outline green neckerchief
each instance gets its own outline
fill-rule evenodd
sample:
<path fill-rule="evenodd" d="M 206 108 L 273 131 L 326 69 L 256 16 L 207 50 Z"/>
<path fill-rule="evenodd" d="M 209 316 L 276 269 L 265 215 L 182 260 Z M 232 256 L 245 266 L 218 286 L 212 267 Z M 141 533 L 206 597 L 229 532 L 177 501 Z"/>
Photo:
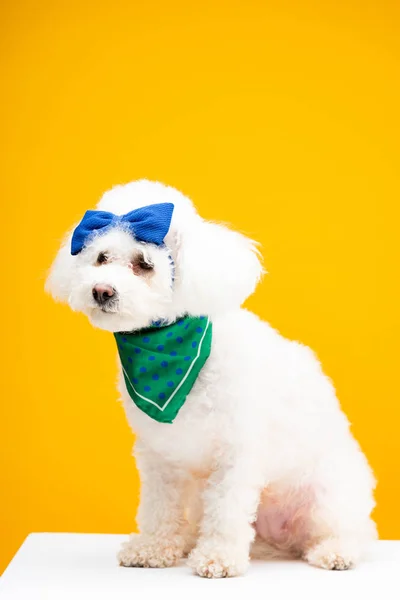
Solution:
<path fill-rule="evenodd" d="M 199 374 L 210 354 L 212 338 L 212 324 L 207 317 L 191 317 L 187 316 L 168 326 L 155 326 L 132 333 L 114 333 L 116 340 L 127 389 L 136 406 L 154 420 L 165 423 L 172 423 L 177 414 L 183 405 Z"/>

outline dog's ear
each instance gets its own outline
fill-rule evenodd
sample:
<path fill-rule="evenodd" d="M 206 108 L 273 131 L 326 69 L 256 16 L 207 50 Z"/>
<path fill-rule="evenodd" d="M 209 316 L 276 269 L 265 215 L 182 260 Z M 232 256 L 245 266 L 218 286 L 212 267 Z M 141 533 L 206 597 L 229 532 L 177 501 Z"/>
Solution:
<path fill-rule="evenodd" d="M 71 284 L 73 280 L 73 274 L 75 269 L 76 257 L 72 256 L 70 251 L 71 245 L 72 231 L 66 235 L 66 236 L 50 269 L 45 286 L 45 291 L 51 295 L 56 300 L 63 302 L 67 302 L 71 291 Z"/>
<path fill-rule="evenodd" d="M 243 235 L 234 231 L 223 225 L 205 221 L 199 217 L 175 234 L 176 262 L 176 298 L 178 305 L 193 314 L 203 314 L 214 315 L 230 309 L 239 307 L 254 290 L 263 273 L 263 269 L 256 243 Z"/>

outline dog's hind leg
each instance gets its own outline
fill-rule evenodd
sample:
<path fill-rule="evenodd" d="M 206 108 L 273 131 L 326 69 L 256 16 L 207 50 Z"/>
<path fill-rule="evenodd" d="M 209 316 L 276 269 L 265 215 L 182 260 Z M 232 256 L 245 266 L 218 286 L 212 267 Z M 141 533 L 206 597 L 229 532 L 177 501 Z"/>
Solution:
<path fill-rule="evenodd" d="M 323 461 L 315 474 L 314 488 L 315 500 L 314 504 L 310 509 L 307 527 L 309 534 L 302 548 L 302 556 L 310 565 L 333 570 L 344 570 L 352 567 L 359 561 L 368 543 L 376 538 L 376 527 L 370 516 L 374 503 L 373 495 L 374 479 L 364 456 L 360 451 L 357 445 L 352 439 L 353 449 L 346 448 L 341 451 L 339 448 Z"/>

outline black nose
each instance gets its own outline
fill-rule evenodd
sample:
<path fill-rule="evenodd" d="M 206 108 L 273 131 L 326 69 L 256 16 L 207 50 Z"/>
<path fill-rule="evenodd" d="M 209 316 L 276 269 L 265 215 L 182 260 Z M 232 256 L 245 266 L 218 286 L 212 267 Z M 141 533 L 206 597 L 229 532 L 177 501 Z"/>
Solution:
<path fill-rule="evenodd" d="M 95 301 L 101 306 L 105 305 L 112 299 L 116 297 L 116 290 L 109 285 L 103 284 L 96 284 L 92 290 L 92 294 Z"/>

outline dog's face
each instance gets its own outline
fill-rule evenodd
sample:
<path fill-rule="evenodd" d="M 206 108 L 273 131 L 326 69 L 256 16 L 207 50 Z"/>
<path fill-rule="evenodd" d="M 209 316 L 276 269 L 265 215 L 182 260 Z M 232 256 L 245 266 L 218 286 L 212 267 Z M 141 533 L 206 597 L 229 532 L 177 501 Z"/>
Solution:
<path fill-rule="evenodd" d="M 199 217 L 190 201 L 177 191 L 157 183 L 140 181 L 114 188 L 103 196 L 98 208 L 118 214 L 123 214 L 139 207 L 162 202 L 172 202 L 175 208 L 171 225 L 163 247 L 137 241 L 128 230 L 118 226 L 92 237 L 78 255 L 72 256 L 70 252 L 71 235 L 68 236 L 55 261 L 47 282 L 47 289 L 55 298 L 68 302 L 72 309 L 86 314 L 94 326 L 110 331 L 130 331 L 148 326 L 154 321 L 162 320 L 171 321 L 184 314 L 213 316 L 217 313 L 238 307 L 253 290 L 262 271 L 253 243 L 245 237 L 219 225 L 206 222 Z"/>
<path fill-rule="evenodd" d="M 154 245 L 141 243 L 135 240 L 129 232 L 119 228 L 115 228 L 104 234 L 98 236 L 83 249 L 76 259 L 76 267 L 69 294 L 69 304 L 75 310 L 80 311 L 88 316 L 93 325 L 111 331 L 128 331 L 148 326 L 156 318 L 168 318 L 171 306 L 173 279 L 173 265 L 167 248 L 161 248 Z"/>

